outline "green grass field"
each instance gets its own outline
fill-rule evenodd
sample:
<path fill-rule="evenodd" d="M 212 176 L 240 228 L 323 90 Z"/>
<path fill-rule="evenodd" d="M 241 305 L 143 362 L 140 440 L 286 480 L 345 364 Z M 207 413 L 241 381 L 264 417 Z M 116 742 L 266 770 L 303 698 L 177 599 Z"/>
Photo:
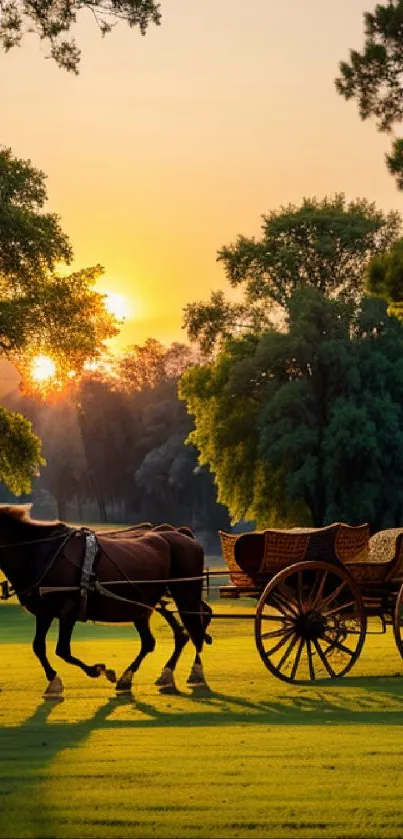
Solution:
<path fill-rule="evenodd" d="M 178 696 L 162 696 L 154 683 L 172 645 L 170 630 L 157 615 L 152 619 L 158 646 L 137 675 L 132 696 L 115 698 L 113 686 L 104 679 L 90 680 L 79 670 L 62 662 L 56 664 L 65 686 L 64 701 L 43 701 L 44 675 L 31 650 L 34 621 L 19 606 L 2 604 L 0 630 L 0 832 L 1 838 L 96 837 L 294 837 L 403 837 L 403 664 L 395 648 L 391 629 L 386 636 L 368 636 L 362 655 L 351 675 L 331 683 L 292 687 L 272 677 L 264 667 L 254 646 L 253 621 L 216 620 L 211 626 L 215 643 L 204 652 L 204 665 L 211 692 L 207 695 L 185 685 L 193 656 L 190 645 L 185 649 L 177 671 Z M 72 648 L 87 662 L 101 661 L 121 672 L 134 656 L 139 641 L 131 627 L 112 628 L 84 624 L 76 627 Z M 50 631 L 48 649 L 53 663 L 55 632 Z M 217 611 L 228 611 L 232 604 L 222 601 L 213 604 Z"/>

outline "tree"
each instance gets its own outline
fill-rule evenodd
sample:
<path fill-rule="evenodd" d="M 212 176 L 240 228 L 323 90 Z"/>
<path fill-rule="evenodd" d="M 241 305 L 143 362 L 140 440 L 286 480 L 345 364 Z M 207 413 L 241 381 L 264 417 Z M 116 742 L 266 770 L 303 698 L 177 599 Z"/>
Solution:
<path fill-rule="evenodd" d="M 143 345 L 132 345 L 127 348 L 117 365 L 116 374 L 121 385 L 127 392 L 140 391 L 154 388 L 164 381 L 177 379 L 185 369 L 195 361 L 195 356 L 191 349 L 186 345 L 176 342 L 167 347 L 157 340 L 149 337 Z"/>
<path fill-rule="evenodd" d="M 50 47 L 50 55 L 60 67 L 77 74 L 81 57 L 81 53 L 73 37 L 67 38 L 77 21 L 78 13 L 84 10 L 91 11 L 103 37 L 110 32 L 113 26 L 121 20 L 131 27 L 137 27 L 144 36 L 151 22 L 159 26 L 161 19 L 160 4 L 152 0 L 80 0 L 73 4 L 70 0 L 43 0 L 27 3 L 22 0 L 0 0 L 0 43 L 6 52 L 12 48 L 20 45 L 25 34 L 32 31 Z"/>
<path fill-rule="evenodd" d="M 19 413 L 6 410 L 4 407 L 0 406 L 0 480 L 10 491 L 17 495 L 29 492 L 31 488 L 31 481 L 40 466 L 46 464 L 41 454 L 40 440 L 32 431 L 32 424 Z"/>
<path fill-rule="evenodd" d="M 271 329 L 262 335 L 231 339 L 214 362 L 186 371 L 180 383 L 180 393 L 195 421 L 195 429 L 188 438 L 198 449 L 201 464 L 209 464 L 218 488 L 218 500 L 227 505 L 233 520 L 244 518 L 255 520 L 260 527 L 310 523 L 318 527 L 337 519 L 359 524 L 368 519 L 373 529 L 400 524 L 403 513 L 403 326 L 393 317 L 388 317 L 384 302 L 364 298 L 359 312 L 353 302 L 329 299 L 316 289 L 306 288 L 294 292 L 290 301 L 286 330 Z"/>
<path fill-rule="evenodd" d="M 132 463 L 137 446 L 136 431 L 126 394 L 111 388 L 107 381 L 101 381 L 90 375 L 85 377 L 81 383 L 77 401 L 77 417 L 87 465 L 87 475 L 92 496 L 96 498 L 101 521 L 106 522 L 108 518 L 108 506 L 113 509 L 116 517 L 116 509 L 126 511 L 131 475 Z"/>
<path fill-rule="evenodd" d="M 297 289 L 310 286 L 329 296 L 341 296 L 358 300 L 362 291 L 364 272 L 371 258 L 376 254 L 385 252 L 398 237 L 401 221 L 399 214 L 395 212 L 385 214 L 365 199 L 347 202 L 343 194 L 320 200 L 304 199 L 300 207 L 289 205 L 263 215 L 262 234 L 260 240 L 239 235 L 234 244 L 221 248 L 217 257 L 224 265 L 226 275 L 232 287 L 244 286 L 244 302 L 235 304 L 226 301 L 222 292 L 214 292 L 209 303 L 189 303 L 184 309 L 184 322 L 190 338 L 198 341 L 205 352 L 210 351 L 218 341 L 243 331 L 259 333 L 286 315 L 289 302 Z"/>
<path fill-rule="evenodd" d="M 95 291 L 93 286 L 102 269 L 97 266 L 66 275 L 56 274 L 56 266 L 61 262 L 68 264 L 72 258 L 72 250 L 68 238 L 62 231 L 58 217 L 54 214 L 44 212 L 44 205 L 47 197 L 44 174 L 29 162 L 14 157 L 10 149 L 2 149 L 0 153 L 0 355 L 10 360 L 20 371 L 27 386 L 33 355 L 44 354 L 51 357 L 54 362 L 58 379 L 63 383 L 71 375 L 80 373 L 86 361 L 96 358 L 105 348 L 105 340 L 117 333 L 116 321 L 106 310 L 103 296 Z M 17 446 L 18 434 L 21 446 L 21 467 L 13 481 L 13 491 L 26 491 L 31 477 L 43 463 L 39 451 L 37 438 L 32 437 L 29 425 L 10 416 L 8 421 L 13 422 L 13 446 Z M 11 437 L 5 434 L 2 438 L 2 454 L 1 463 L 5 464 L 11 452 Z M 10 488 L 10 473 L 5 466 L 0 471 L 0 479 Z M 28 451 L 32 458 L 29 464 Z"/>
<path fill-rule="evenodd" d="M 403 62 L 403 0 L 390 0 L 385 4 L 377 4 L 373 13 L 364 13 L 365 44 L 361 53 L 355 50 L 350 50 L 349 61 L 340 61 L 340 75 L 336 80 L 336 89 L 347 100 L 356 99 L 362 120 L 375 117 L 378 129 L 383 132 L 390 133 L 395 124 L 400 123 L 403 116 L 403 88 L 402 84 Z M 390 171 L 396 178 L 398 188 L 403 190 L 403 139 L 394 138 L 391 155 L 386 156 L 387 165 Z"/>
<path fill-rule="evenodd" d="M 398 321 L 387 316 L 385 303 L 363 298 L 358 314 L 348 305 L 318 296 L 312 299 L 305 295 L 296 295 L 295 308 L 290 314 L 290 330 L 279 339 L 283 345 L 282 359 L 293 362 L 286 381 L 276 372 L 270 384 L 260 419 L 259 451 L 264 460 L 274 466 L 286 465 L 285 486 L 287 497 L 294 500 L 303 499 L 310 512 L 312 523 L 317 526 L 340 520 L 356 524 L 368 520 L 374 530 L 400 523 L 403 510 L 403 460 L 400 448 L 403 442 L 403 414 L 401 405 L 403 330 Z"/>
<path fill-rule="evenodd" d="M 22 410 L 33 419 L 35 428 L 41 438 L 47 466 L 42 475 L 40 484 L 42 492 L 48 493 L 55 501 L 58 519 L 65 521 L 68 517 L 67 505 L 75 501 L 79 509 L 89 495 L 89 471 L 84 454 L 82 441 L 80 436 L 75 401 L 67 391 L 63 398 L 40 400 L 31 395 L 22 399 Z"/>

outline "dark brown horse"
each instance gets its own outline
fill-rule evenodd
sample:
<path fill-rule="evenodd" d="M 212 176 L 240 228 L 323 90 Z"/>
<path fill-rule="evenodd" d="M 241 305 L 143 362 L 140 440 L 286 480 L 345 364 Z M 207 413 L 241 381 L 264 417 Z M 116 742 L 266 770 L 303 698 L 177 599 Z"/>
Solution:
<path fill-rule="evenodd" d="M 186 528 L 175 529 L 168 525 L 159 526 L 157 531 L 148 526 L 139 531 L 138 526 L 124 530 L 119 538 L 119 531 L 96 534 L 96 555 L 90 581 L 83 589 L 83 566 L 89 531 L 84 528 L 77 529 L 60 522 L 45 523 L 32 520 L 29 515 L 31 505 L 0 505 L 0 568 L 12 586 L 21 604 L 37 618 L 33 649 L 44 669 L 49 682 L 45 695 L 60 695 L 63 689 L 61 681 L 46 656 L 46 635 L 54 618 L 59 619 L 59 635 L 55 653 L 66 661 L 80 667 L 89 677 L 97 677 L 103 673 L 112 682 L 116 681 L 115 673 L 103 664 L 88 665 L 71 654 L 70 641 L 77 619 L 114 623 L 132 622 L 140 635 L 141 645 L 139 653 L 117 681 L 116 690 L 130 690 L 133 676 L 146 655 L 154 650 L 155 640 L 150 629 L 150 618 L 154 610 L 160 611 L 174 631 L 175 647 L 156 683 L 168 690 L 176 690 L 173 674 L 181 652 L 190 635 L 196 651 L 194 663 L 188 680 L 189 684 L 205 684 L 200 655 L 205 640 L 210 640 L 205 631 L 211 619 L 211 608 L 201 599 L 203 578 L 204 552 L 200 544 Z M 167 610 L 163 595 L 173 597 L 183 625 Z"/>

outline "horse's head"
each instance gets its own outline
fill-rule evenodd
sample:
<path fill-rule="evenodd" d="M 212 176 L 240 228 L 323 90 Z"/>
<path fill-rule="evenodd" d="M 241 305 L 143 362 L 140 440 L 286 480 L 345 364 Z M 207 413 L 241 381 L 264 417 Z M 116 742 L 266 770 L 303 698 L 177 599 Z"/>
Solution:
<path fill-rule="evenodd" d="M 48 522 L 36 521 L 30 518 L 31 504 L 17 505 L 0 504 L 0 569 L 17 590 L 26 590 L 40 574 L 42 568 L 46 566 L 50 557 L 57 552 L 58 547 L 73 529 L 59 521 Z"/>
<path fill-rule="evenodd" d="M 14 544 L 16 540 L 23 538 L 27 540 L 38 537 L 38 528 L 42 529 L 44 528 L 50 532 L 56 529 L 66 528 L 66 526 L 59 521 L 47 522 L 39 521 L 31 519 L 30 513 L 32 508 L 32 504 L 11 505 L 7 504 L 0 504 L 0 544 Z"/>
<path fill-rule="evenodd" d="M 30 515 L 32 504 L 11 505 L 7 504 L 0 504 L 0 544 L 13 544 L 28 522 L 31 522 Z"/>

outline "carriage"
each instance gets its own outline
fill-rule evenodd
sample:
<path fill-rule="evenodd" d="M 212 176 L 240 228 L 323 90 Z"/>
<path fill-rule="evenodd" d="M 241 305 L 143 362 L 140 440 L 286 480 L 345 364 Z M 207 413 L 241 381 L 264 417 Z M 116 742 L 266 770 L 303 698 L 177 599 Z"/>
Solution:
<path fill-rule="evenodd" d="M 258 532 L 235 534 L 219 531 L 223 556 L 231 582 L 220 587 L 220 598 L 251 598 L 258 601 L 254 618 L 256 646 L 264 664 L 273 675 L 287 682 L 298 683 L 344 676 L 358 660 L 367 633 L 385 633 L 388 626 L 392 626 L 398 651 L 403 658 L 403 528 L 394 528 L 378 532 L 370 537 L 369 525 L 351 526 L 344 523 L 335 523 L 323 528 L 294 528 L 290 530 L 270 529 Z"/>
<path fill-rule="evenodd" d="M 202 597 L 203 584 L 208 585 L 210 574 L 222 576 L 222 571 L 204 571 L 204 549 L 189 529 L 168 525 L 137 525 L 120 530 L 101 533 L 56 522 L 36 522 L 29 517 L 30 505 L 0 505 L 0 568 L 7 580 L 1 584 L 3 600 L 15 593 L 21 604 L 37 618 L 33 650 L 43 667 L 49 683 L 44 695 L 59 695 L 63 684 L 47 658 L 45 638 L 53 619 L 59 619 L 59 634 L 55 654 L 95 678 L 103 674 L 121 690 L 131 690 L 132 678 L 145 656 L 153 650 L 156 643 L 149 626 L 151 614 L 158 610 L 174 632 L 174 649 L 156 683 L 166 692 L 175 691 L 174 671 L 189 637 L 196 650 L 188 684 L 206 687 L 201 658 L 203 644 L 212 642 L 207 630 L 212 617 L 245 617 L 245 612 L 214 613 Z M 386 529 L 370 537 L 369 525 L 351 526 L 342 522 L 319 528 L 271 529 L 249 533 L 231 534 L 219 531 L 230 583 L 219 587 L 221 598 L 251 598 L 257 601 L 256 613 L 247 612 L 254 621 L 257 650 L 270 673 L 287 682 L 301 683 L 344 676 L 353 667 L 361 652 L 367 632 L 384 632 L 392 624 L 398 651 L 403 658 L 403 528 Z M 132 622 L 140 635 L 141 650 L 116 682 L 116 673 L 104 664 L 87 665 L 71 652 L 70 641 L 77 619 L 114 623 Z M 171 598 L 180 620 L 167 607 L 166 597 Z"/>

